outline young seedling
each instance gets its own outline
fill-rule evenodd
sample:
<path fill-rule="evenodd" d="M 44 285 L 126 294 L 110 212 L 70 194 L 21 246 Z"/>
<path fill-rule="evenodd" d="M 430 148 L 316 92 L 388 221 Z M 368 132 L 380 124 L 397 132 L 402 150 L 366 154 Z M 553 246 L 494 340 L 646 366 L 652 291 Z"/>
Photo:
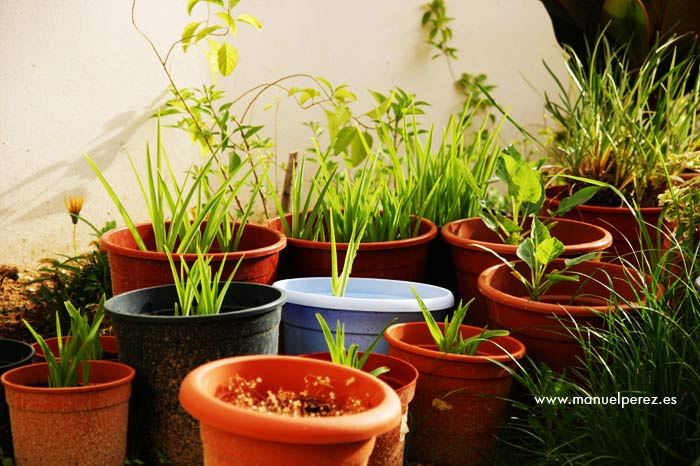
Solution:
<path fill-rule="evenodd" d="M 241 257 L 226 281 L 222 283 L 222 278 L 226 261 L 223 259 L 217 272 L 212 276 L 211 264 L 212 256 L 206 256 L 198 250 L 198 257 L 190 268 L 183 259 L 180 263 L 180 271 L 178 272 L 171 254 L 167 253 L 178 296 L 178 302 L 174 304 L 174 312 L 176 316 L 207 315 L 219 313 L 228 290 L 235 274 L 244 257 Z"/>
<path fill-rule="evenodd" d="M 512 145 L 503 150 L 496 162 L 494 172 L 499 180 L 505 184 L 506 190 L 505 198 L 508 205 L 509 212 L 504 212 L 491 200 L 486 198 L 481 200 L 482 210 L 480 216 L 487 227 L 497 233 L 505 244 L 516 245 L 520 244 L 529 232 L 525 225 L 528 219 L 540 214 L 545 200 L 545 186 L 540 170 L 541 161 L 534 166 L 524 159 L 518 150 Z M 554 223 L 551 218 L 563 215 L 575 207 L 587 201 L 601 188 L 597 186 L 588 186 L 561 201 L 556 211 L 551 213 L 546 223 L 550 228 Z"/>
<path fill-rule="evenodd" d="M 396 316 L 378 333 L 367 348 L 363 351 L 363 355 L 359 357 L 359 345 L 356 343 L 351 344 L 349 348 L 345 348 L 345 325 L 336 320 L 335 338 L 326 321 L 320 313 L 315 313 L 316 317 L 321 327 L 327 345 L 330 353 L 332 362 L 357 369 L 362 369 L 373 350 L 380 340 L 385 330 L 397 320 Z M 382 366 L 368 372 L 372 375 L 377 376 L 389 372 L 389 368 Z"/>
<path fill-rule="evenodd" d="M 565 259 L 564 266 L 561 270 L 556 269 L 547 271 L 549 265 L 564 252 L 564 245 L 559 239 L 552 237 L 549 230 L 545 224 L 533 216 L 529 237 L 525 238 L 518 246 L 516 255 L 527 264 L 530 272 L 529 277 L 523 274 L 516 269 L 515 263 L 504 258 L 495 252 L 485 248 L 491 252 L 510 268 L 512 273 L 525 287 L 531 300 L 539 301 L 554 284 L 564 281 L 578 281 L 580 276 L 570 273 L 566 273 L 568 269 L 587 260 L 593 260 L 598 253 L 592 252 L 573 258 Z"/>
<path fill-rule="evenodd" d="M 485 327 L 480 334 L 464 339 L 460 330 L 463 321 L 467 311 L 473 299 L 464 304 L 461 301 L 454 313 L 451 322 L 448 316 L 445 317 L 444 326 L 444 331 L 440 329 L 434 318 L 415 288 L 411 286 L 412 291 L 418 303 L 425 321 L 434 340 L 440 352 L 465 355 L 475 355 L 481 342 L 486 341 L 495 337 L 510 335 L 507 330 L 490 330 Z"/>
<path fill-rule="evenodd" d="M 58 342 L 58 355 L 54 355 L 43 337 L 36 332 L 27 321 L 23 320 L 25 325 L 40 346 L 45 356 L 49 369 L 49 387 L 53 388 L 78 386 L 78 384 L 87 385 L 89 381 L 90 368 L 89 361 L 100 358 L 102 354 L 99 337 L 99 328 L 104 316 L 104 304 L 105 298 L 103 294 L 92 323 L 83 315 L 68 300 L 64 304 L 70 316 L 71 327 L 64 344 L 58 311 L 56 315 L 56 330 Z M 82 365 L 82 379 L 79 380 L 78 367 Z"/>

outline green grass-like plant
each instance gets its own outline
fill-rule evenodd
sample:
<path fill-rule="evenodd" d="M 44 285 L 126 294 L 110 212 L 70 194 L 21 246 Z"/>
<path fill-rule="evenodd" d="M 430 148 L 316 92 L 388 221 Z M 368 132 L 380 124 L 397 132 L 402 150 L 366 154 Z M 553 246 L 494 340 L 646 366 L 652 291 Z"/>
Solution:
<path fill-rule="evenodd" d="M 92 322 L 68 301 L 65 302 L 65 308 L 70 317 L 71 328 L 64 343 L 58 311 L 56 315 L 56 331 L 58 342 L 58 354 L 54 355 L 42 336 L 38 334 L 26 320 L 22 321 L 40 346 L 45 356 L 49 369 L 49 387 L 53 388 L 78 386 L 80 384 L 85 385 L 89 384 L 90 366 L 89 361 L 102 358 L 102 352 L 99 336 L 100 325 L 104 317 L 104 295 L 99 303 L 97 310 Z M 79 366 L 82 370 L 82 377 L 79 379 Z"/>

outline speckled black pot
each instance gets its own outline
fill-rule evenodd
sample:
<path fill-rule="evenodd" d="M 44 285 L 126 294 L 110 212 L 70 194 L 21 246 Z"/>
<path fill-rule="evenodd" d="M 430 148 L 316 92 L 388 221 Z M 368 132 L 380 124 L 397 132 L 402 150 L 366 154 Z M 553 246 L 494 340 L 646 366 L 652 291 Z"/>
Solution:
<path fill-rule="evenodd" d="M 176 286 L 169 285 L 136 290 L 114 296 L 105 303 L 105 309 L 111 318 L 118 343 L 120 361 L 133 367 L 136 371 L 133 389 L 129 433 L 129 453 L 147 459 L 147 464 L 157 464 L 164 457 L 170 465 L 191 466 L 202 462 L 201 444 L 196 421 L 181 408 L 178 399 L 179 384 L 190 371 L 207 362 L 231 356 L 254 354 L 277 354 L 280 317 L 285 296 L 282 291 L 267 285 L 251 283 L 233 282 L 228 290 L 221 313 L 216 315 L 179 317 L 173 316 L 173 303 L 177 301 Z"/>

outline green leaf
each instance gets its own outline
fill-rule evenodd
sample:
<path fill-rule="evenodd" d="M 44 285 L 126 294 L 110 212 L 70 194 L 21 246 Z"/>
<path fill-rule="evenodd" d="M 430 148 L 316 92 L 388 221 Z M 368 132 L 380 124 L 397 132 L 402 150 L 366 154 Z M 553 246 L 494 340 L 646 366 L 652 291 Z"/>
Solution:
<path fill-rule="evenodd" d="M 232 15 L 228 12 L 218 12 L 216 14 L 229 29 L 233 37 L 235 37 L 237 33 L 237 28 L 235 20 Z"/>
<path fill-rule="evenodd" d="M 188 15 L 191 15 L 192 10 L 196 4 L 200 2 L 202 0 L 189 0 L 188 3 L 187 7 L 187 11 Z"/>
<path fill-rule="evenodd" d="M 237 21 L 242 22 L 248 24 L 252 26 L 259 31 L 263 30 L 262 29 L 262 26 L 259 20 L 255 17 L 251 15 L 245 14 L 240 14 L 236 19 Z"/>
<path fill-rule="evenodd" d="M 337 155 L 345 151 L 350 144 L 357 138 L 358 133 L 356 128 L 351 126 L 346 126 L 341 129 L 338 133 L 332 146 L 334 155 Z"/>
<path fill-rule="evenodd" d="M 231 74 L 235 68 L 237 64 L 238 60 L 238 54 L 236 49 L 232 46 L 226 42 L 221 44 L 217 53 L 217 60 L 218 68 L 220 72 L 223 76 L 227 76 Z"/>
<path fill-rule="evenodd" d="M 539 264 L 544 265 L 548 264 L 560 256 L 564 251 L 564 245 L 559 239 L 551 237 L 538 243 L 536 249 L 536 259 Z"/>
<path fill-rule="evenodd" d="M 350 152 L 351 156 L 350 161 L 352 166 L 358 166 L 366 159 L 369 154 L 369 150 L 372 146 L 373 140 L 372 136 L 366 132 L 362 132 L 361 137 L 357 137 L 353 139 Z"/>
<path fill-rule="evenodd" d="M 577 191 L 573 194 L 561 200 L 557 209 L 553 215 L 556 216 L 560 216 L 570 211 L 579 205 L 584 204 L 594 196 L 601 188 L 600 186 L 587 186 Z"/>
<path fill-rule="evenodd" d="M 190 22 L 184 29 L 181 38 L 182 45 L 183 51 L 186 52 L 190 44 L 194 38 L 196 31 L 203 22 Z"/>
<path fill-rule="evenodd" d="M 516 255 L 521 259 L 526 262 L 531 269 L 535 269 L 537 265 L 536 249 L 534 244 L 531 238 L 526 238 L 523 242 L 519 244 L 516 251 Z"/>

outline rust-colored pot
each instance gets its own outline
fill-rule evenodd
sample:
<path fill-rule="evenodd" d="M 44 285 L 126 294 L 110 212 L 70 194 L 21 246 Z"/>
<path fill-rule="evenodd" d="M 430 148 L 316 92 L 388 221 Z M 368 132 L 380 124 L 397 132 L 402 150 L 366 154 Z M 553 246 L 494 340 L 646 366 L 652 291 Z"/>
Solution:
<path fill-rule="evenodd" d="M 408 406 L 414 396 L 418 373 L 416 369 L 406 361 L 385 354 L 371 353 L 361 370 L 368 372 L 383 366 L 388 368 L 390 372 L 379 375 L 379 379 L 386 383 L 393 388 L 401 401 L 402 411 L 402 420 L 386 433 L 378 436 L 367 466 L 404 466 L 405 435 L 408 429 Z M 307 357 L 328 361 L 332 361 L 330 353 L 325 352 L 303 355 Z M 358 357 L 363 357 L 361 352 Z"/>
<path fill-rule="evenodd" d="M 519 260 L 516 254 L 517 246 L 504 244 L 496 233 L 489 229 L 480 218 L 475 217 L 451 222 L 441 228 L 442 238 L 451 245 L 451 257 L 457 274 L 458 296 L 465 302 L 475 297 L 466 318 L 468 322 L 481 327 L 488 322 L 488 313 L 486 302 L 478 288 L 478 277 L 482 271 L 501 262 L 495 255 L 479 246 L 488 248 L 508 260 Z M 557 223 L 551 228 L 551 234 L 564 243 L 565 249 L 561 257 L 574 257 L 590 252 L 604 251 L 613 243 L 612 235 L 602 227 L 567 219 L 556 219 Z"/>
<path fill-rule="evenodd" d="M 155 240 L 151 223 L 144 223 L 136 226 L 149 251 L 143 251 L 138 248 L 128 228 L 123 227 L 112 230 L 102 236 L 101 247 L 107 251 L 111 276 L 113 294 L 117 295 L 128 291 L 173 283 L 172 271 L 166 253 L 155 251 Z M 219 269 L 222 260 L 226 260 L 224 276 L 228 277 L 242 256 L 243 259 L 234 277 L 236 281 L 270 284 L 275 281 L 277 265 L 279 260 L 279 252 L 286 246 L 286 237 L 270 227 L 246 223 L 237 252 L 223 253 L 214 250 L 205 252 L 207 257 L 212 257 L 210 265 L 215 272 Z M 177 267 L 183 259 L 190 266 L 197 260 L 197 253 L 172 254 Z M 237 222 L 235 229 L 241 227 Z"/>
<path fill-rule="evenodd" d="M 292 356 L 240 356 L 210 362 L 195 369 L 183 380 L 180 390 L 180 401 L 184 409 L 200 422 L 200 432 L 203 446 L 205 466 L 329 466 L 354 466 L 367 464 L 377 436 L 390 430 L 401 420 L 401 405 L 398 397 L 392 388 L 365 372 L 324 361 Z M 275 393 L 281 388 L 298 393 L 308 387 L 305 378 L 316 376 L 327 377 L 335 392 L 337 401 L 351 396 L 362 401 L 369 409 L 355 414 L 310 418 L 264 414 L 223 402 L 214 396 L 216 388 L 226 384 L 235 373 L 248 380 L 262 379 L 258 386 L 263 394 L 270 390 Z"/>
<path fill-rule="evenodd" d="M 421 223 L 417 236 L 399 240 L 380 242 L 364 242 L 360 244 L 352 269 L 351 277 L 380 278 L 424 282 L 426 275 L 426 269 L 431 240 L 437 236 L 437 227 L 429 219 L 421 219 Z M 280 278 L 323 277 L 331 276 L 331 242 L 312 241 L 288 237 L 286 249 L 282 252 L 280 264 Z M 348 243 L 337 243 L 338 261 L 342 265 L 348 247 Z M 278 217 L 266 222 L 270 227 L 280 232 L 284 232 L 282 220 Z M 286 219 L 291 222 L 292 214 L 287 214 Z"/>
<path fill-rule="evenodd" d="M 15 459 L 17 465 L 123 466 L 126 452 L 126 437 L 128 414 L 128 402 L 131 391 L 131 382 L 135 374 L 133 368 L 120 363 L 105 361 L 90 361 L 90 380 L 88 385 L 68 388 L 47 388 L 48 366 L 45 362 L 20 367 L 4 373 L 1 379 L 6 391 L 6 397 L 10 412 Z"/>
<path fill-rule="evenodd" d="M 643 286 L 642 279 L 624 266 L 607 262 L 587 261 L 569 268 L 568 272 L 579 275 L 579 282 L 564 281 L 553 285 L 542 301 L 530 301 L 524 287 L 512 274 L 507 264 L 496 265 L 484 271 L 479 278 L 479 290 L 487 301 L 491 326 L 508 330 L 526 346 L 529 356 L 537 362 L 544 362 L 557 372 L 569 367 L 578 367 L 584 354 L 578 339 L 578 332 L 583 332 L 580 337 L 587 338 L 586 328 L 602 328 L 605 321 L 605 313 L 619 309 L 630 311 L 634 309 L 639 289 Z M 526 263 L 519 261 L 515 267 L 526 276 L 530 273 Z M 562 269 L 564 265 L 562 258 L 551 263 L 550 268 Z"/>
<path fill-rule="evenodd" d="M 480 464 L 490 459 L 495 451 L 498 431 L 504 415 L 507 397 L 512 383 L 512 374 L 504 368 L 516 369 L 516 361 L 525 356 L 525 346 L 513 337 L 498 337 L 482 343 L 475 356 L 448 354 L 438 351 L 428 328 L 424 322 L 393 324 L 384 335 L 389 344 L 389 355 L 402 359 L 415 367 L 419 373 L 415 396 L 410 406 L 409 458 L 425 463 L 449 466 L 462 466 Z M 463 325 L 459 328 L 464 338 L 482 333 L 482 328 Z M 443 329 L 445 324 L 437 323 Z"/>

